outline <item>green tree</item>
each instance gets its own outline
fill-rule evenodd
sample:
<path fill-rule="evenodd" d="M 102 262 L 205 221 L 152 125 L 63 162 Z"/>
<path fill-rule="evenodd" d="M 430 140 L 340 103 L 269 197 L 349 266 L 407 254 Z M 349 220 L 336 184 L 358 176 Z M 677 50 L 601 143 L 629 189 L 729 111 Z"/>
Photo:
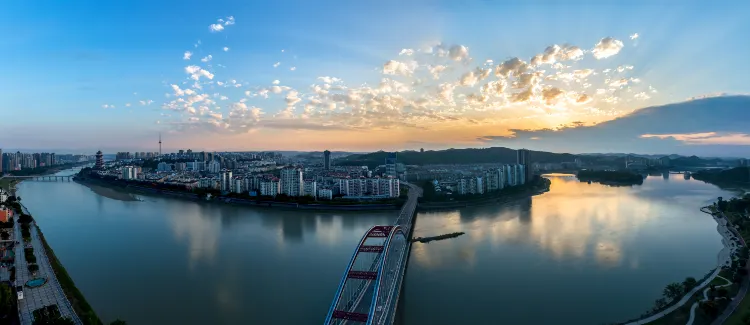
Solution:
<path fill-rule="evenodd" d="M 698 284 L 696 279 L 692 277 L 688 277 L 682 282 L 683 286 L 684 292 L 688 292 L 697 286 L 697 284 Z"/>
<path fill-rule="evenodd" d="M 110 323 L 110 325 L 127 325 L 127 322 L 119 319 L 116 320 Z"/>
<path fill-rule="evenodd" d="M 699 306 L 703 312 L 712 317 L 713 317 L 717 316 L 719 311 L 717 303 L 713 301 L 709 300 L 707 301 L 703 301 L 699 303 Z"/>
<path fill-rule="evenodd" d="M 0 314 L 4 315 L 8 315 L 11 313 L 13 305 L 13 293 L 10 287 L 3 282 L 0 286 Z"/>
<path fill-rule="evenodd" d="M 683 286 L 679 283 L 669 283 L 665 288 L 663 292 L 663 295 L 671 300 L 675 299 L 682 295 L 683 291 Z"/>
<path fill-rule="evenodd" d="M 655 302 L 655 305 L 656 309 L 660 309 L 666 306 L 667 304 L 667 303 L 666 299 L 662 298 L 658 298 Z"/>

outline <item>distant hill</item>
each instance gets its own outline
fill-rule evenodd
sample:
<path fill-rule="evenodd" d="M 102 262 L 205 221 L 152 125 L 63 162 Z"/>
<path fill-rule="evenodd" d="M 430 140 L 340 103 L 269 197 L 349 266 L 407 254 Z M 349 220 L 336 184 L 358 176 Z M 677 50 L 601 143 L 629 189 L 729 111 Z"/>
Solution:
<path fill-rule="evenodd" d="M 463 149 L 431 150 L 422 152 L 416 151 L 402 151 L 397 153 L 397 162 L 409 165 L 454 164 L 506 163 L 515 163 L 517 158 L 517 150 L 503 147 L 492 147 L 477 149 L 473 148 L 467 149 Z M 363 154 L 354 154 L 334 161 L 336 165 L 361 166 L 367 166 L 371 168 L 384 164 L 388 152 L 380 151 L 376 152 Z M 562 153 L 555 153 L 539 151 L 530 151 L 529 158 L 532 162 L 545 162 L 549 163 L 570 162 L 574 161 L 577 156 L 572 154 Z"/>

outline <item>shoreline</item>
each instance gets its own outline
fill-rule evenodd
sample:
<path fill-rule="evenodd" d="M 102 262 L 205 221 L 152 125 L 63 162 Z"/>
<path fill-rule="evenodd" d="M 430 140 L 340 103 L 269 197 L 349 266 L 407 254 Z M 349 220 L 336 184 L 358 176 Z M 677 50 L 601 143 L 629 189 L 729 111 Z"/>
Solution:
<path fill-rule="evenodd" d="M 351 212 L 366 211 L 389 211 L 401 209 L 401 205 L 397 204 L 359 204 L 343 205 L 321 204 L 306 204 L 291 202 L 261 201 L 257 201 L 238 198 L 222 197 L 215 197 L 209 200 L 199 198 L 196 193 L 170 191 L 132 185 L 124 187 L 116 186 L 104 181 L 79 178 L 74 178 L 74 182 L 91 189 L 90 185 L 96 186 L 114 191 L 123 191 L 130 194 L 135 193 L 160 197 L 166 197 L 182 199 L 197 202 L 212 204 L 226 204 L 249 207 L 278 209 L 285 210 L 296 210 L 340 212 L 353 211 Z"/>
<path fill-rule="evenodd" d="M 550 191 L 550 185 L 548 182 L 544 188 L 540 189 L 530 189 L 529 191 L 521 193 L 516 193 L 508 196 L 492 197 L 481 199 L 474 201 L 448 202 L 418 203 L 417 211 L 434 211 L 449 210 L 470 207 L 480 206 L 503 205 L 526 198 L 530 198 L 534 196 L 546 193 Z"/>

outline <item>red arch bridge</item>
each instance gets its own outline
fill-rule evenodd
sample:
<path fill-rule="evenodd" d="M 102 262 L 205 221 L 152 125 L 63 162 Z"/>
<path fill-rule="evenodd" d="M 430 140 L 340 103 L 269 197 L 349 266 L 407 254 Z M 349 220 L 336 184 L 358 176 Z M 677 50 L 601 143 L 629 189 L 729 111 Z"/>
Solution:
<path fill-rule="evenodd" d="M 398 219 L 391 225 L 381 225 L 370 228 L 363 236 L 356 248 L 344 274 L 325 320 L 325 324 L 392 324 L 394 320 L 411 244 L 410 237 L 418 198 L 422 193 L 422 189 L 412 184 L 401 182 L 409 188 L 408 200 L 401 209 Z"/>

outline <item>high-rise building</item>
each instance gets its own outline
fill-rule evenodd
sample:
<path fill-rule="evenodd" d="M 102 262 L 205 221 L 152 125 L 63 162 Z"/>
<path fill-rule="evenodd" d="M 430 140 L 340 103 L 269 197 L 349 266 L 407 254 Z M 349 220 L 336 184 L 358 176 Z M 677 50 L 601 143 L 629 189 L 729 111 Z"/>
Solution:
<path fill-rule="evenodd" d="M 533 176 L 533 171 L 531 163 L 529 156 L 529 150 L 525 149 L 517 150 L 517 163 L 523 166 L 524 171 L 524 175 L 523 180 L 527 182 L 532 180 Z"/>
<path fill-rule="evenodd" d="M 385 160 L 386 176 L 396 177 L 398 176 L 396 166 L 397 162 L 397 158 L 396 153 L 388 153 L 388 155 Z"/>
<path fill-rule="evenodd" d="M 103 155 L 101 151 L 97 151 L 96 155 L 95 168 L 96 169 L 100 170 L 104 168 L 104 164 Z"/>
<path fill-rule="evenodd" d="M 232 186 L 235 184 L 232 184 L 232 172 L 226 169 L 221 171 L 220 175 L 221 183 L 221 191 L 225 192 L 229 192 L 232 191 Z"/>
<path fill-rule="evenodd" d="M 280 176 L 281 188 L 281 193 L 290 196 L 300 196 L 304 195 L 304 182 L 302 169 L 296 168 L 286 168 L 281 170 Z"/>
<path fill-rule="evenodd" d="M 330 170 L 331 168 L 331 153 L 329 150 L 325 150 L 324 153 L 324 169 L 326 170 Z"/>

